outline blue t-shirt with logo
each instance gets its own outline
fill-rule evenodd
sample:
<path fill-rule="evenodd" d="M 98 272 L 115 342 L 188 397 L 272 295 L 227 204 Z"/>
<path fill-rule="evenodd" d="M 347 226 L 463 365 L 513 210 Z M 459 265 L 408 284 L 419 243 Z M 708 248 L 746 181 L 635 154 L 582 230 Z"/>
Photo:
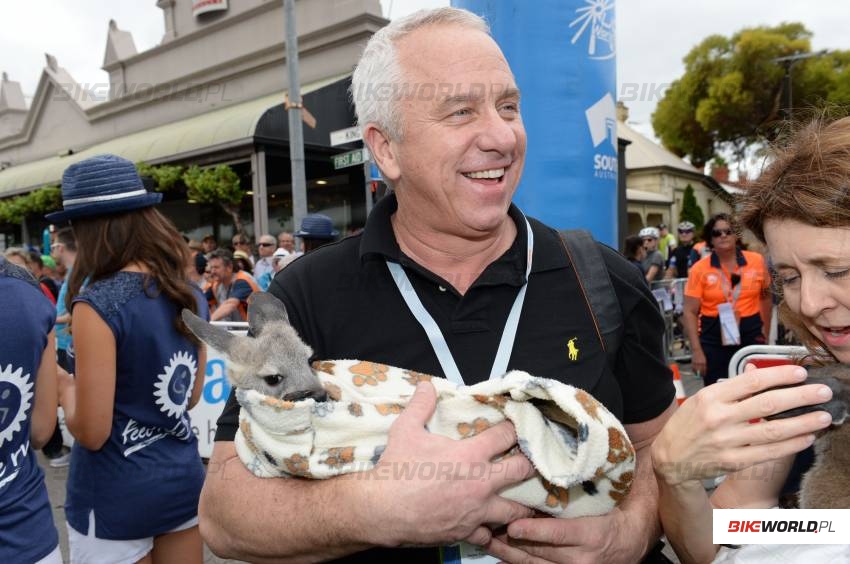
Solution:
<path fill-rule="evenodd" d="M 38 371 L 56 315 L 54 306 L 42 293 L 36 280 L 26 271 L 0 257 L 0 371 L 0 563 L 35 562 L 47 556 L 58 544 L 58 536 L 55 528 L 42 470 L 38 464 L 30 441 L 31 417 L 34 405 Z"/>
<path fill-rule="evenodd" d="M 60 323 L 56 325 L 56 336 L 57 348 L 60 350 L 70 350 L 72 347 L 72 337 L 68 323 Z M 57 317 L 61 316 L 67 313 L 67 309 L 65 306 L 65 301 L 68 290 L 68 285 L 71 275 L 71 268 L 68 268 L 65 278 L 60 287 L 56 305 Z"/>
<path fill-rule="evenodd" d="M 88 303 L 107 324 L 116 339 L 116 389 L 110 437 L 99 451 L 91 451 L 76 443 L 73 449 L 67 485 L 66 515 L 69 525 L 82 534 L 88 534 L 89 513 L 94 512 L 96 538 L 122 540 L 145 538 L 168 532 L 196 516 L 204 472 L 187 408 L 198 367 L 198 348 L 173 326 L 179 307 L 158 290 L 156 283 L 148 275 L 132 272 L 120 272 L 87 286 L 73 301 Z M 201 318 L 209 318 L 208 306 L 199 291 L 195 296 Z"/>

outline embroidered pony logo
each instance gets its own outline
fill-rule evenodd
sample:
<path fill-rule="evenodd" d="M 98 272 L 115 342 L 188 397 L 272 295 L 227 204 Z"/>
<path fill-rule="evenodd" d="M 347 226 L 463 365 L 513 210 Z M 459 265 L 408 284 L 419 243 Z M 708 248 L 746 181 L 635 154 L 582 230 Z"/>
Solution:
<path fill-rule="evenodd" d="M 579 350 L 576 345 L 577 337 L 574 337 L 568 341 L 568 353 L 570 361 L 577 361 L 579 353 Z"/>

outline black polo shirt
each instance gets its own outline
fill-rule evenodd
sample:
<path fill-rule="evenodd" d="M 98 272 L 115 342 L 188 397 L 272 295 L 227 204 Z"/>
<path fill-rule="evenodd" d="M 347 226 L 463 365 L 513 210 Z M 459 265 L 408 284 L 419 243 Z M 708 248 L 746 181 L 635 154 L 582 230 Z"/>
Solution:
<path fill-rule="evenodd" d="M 525 223 L 515 205 L 508 212 L 517 225 L 517 236 L 512 246 L 497 260 L 489 265 L 463 296 L 446 280 L 432 273 L 403 255 L 395 239 L 390 220 L 398 204 L 391 194 L 376 204 L 362 233 L 325 246 L 293 262 L 276 276 L 268 290 L 285 303 L 292 324 L 314 351 L 314 359 L 364 359 L 443 377 L 442 369 L 422 327 L 408 309 L 385 264 L 385 258 L 402 264 L 417 294 L 441 330 L 467 385 L 488 379 L 508 313 L 525 278 L 527 238 Z M 665 364 L 662 344 L 663 322 L 655 301 L 638 271 L 614 250 L 599 244 L 622 310 L 625 329 L 614 372 L 610 368 L 573 270 L 556 231 L 529 217 L 534 234 L 533 266 L 509 366 L 538 376 L 556 379 L 588 391 L 626 424 L 642 422 L 658 416 L 670 405 L 675 394 L 669 369 Z M 407 550 L 397 554 L 373 550 L 341 560 L 345 562 L 376 561 L 437 562 L 434 549 Z M 216 440 L 232 441 L 237 428 L 239 407 L 232 394 L 218 422 Z M 570 360 L 567 343 L 572 339 L 579 352 L 576 360 Z"/>

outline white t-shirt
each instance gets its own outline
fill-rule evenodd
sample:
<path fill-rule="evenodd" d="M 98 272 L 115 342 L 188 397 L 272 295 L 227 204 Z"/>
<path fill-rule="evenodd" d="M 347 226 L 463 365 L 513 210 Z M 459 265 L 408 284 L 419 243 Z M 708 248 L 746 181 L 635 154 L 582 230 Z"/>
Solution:
<path fill-rule="evenodd" d="M 713 561 L 713 564 L 757 564 L 812 563 L 817 564 L 850 563 L 850 544 L 838 545 L 823 545 L 819 544 L 805 545 L 771 544 L 772 545 L 754 544 L 752 545 L 743 545 L 739 548 L 722 547 Z"/>

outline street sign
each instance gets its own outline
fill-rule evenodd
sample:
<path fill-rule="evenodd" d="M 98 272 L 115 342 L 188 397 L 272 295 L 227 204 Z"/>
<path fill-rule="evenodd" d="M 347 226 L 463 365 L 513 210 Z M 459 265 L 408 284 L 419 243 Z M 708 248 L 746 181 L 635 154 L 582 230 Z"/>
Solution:
<path fill-rule="evenodd" d="M 360 128 L 356 126 L 330 132 L 330 146 L 336 146 L 355 141 L 361 141 L 362 137 Z"/>
<path fill-rule="evenodd" d="M 370 156 L 367 148 L 362 148 L 336 155 L 332 157 L 335 170 L 364 164 L 369 161 Z"/>
<path fill-rule="evenodd" d="M 369 181 L 383 181 L 380 171 L 377 166 L 375 162 L 370 162 L 369 173 Z"/>

